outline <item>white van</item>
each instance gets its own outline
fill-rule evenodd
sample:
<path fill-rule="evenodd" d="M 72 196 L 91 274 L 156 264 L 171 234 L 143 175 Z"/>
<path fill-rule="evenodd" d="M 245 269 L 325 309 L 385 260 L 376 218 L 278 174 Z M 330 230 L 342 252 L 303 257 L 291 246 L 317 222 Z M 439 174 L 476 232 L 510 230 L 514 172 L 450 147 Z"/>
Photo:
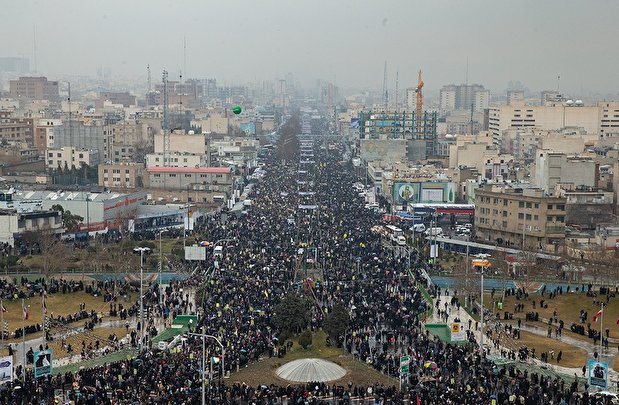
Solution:
<path fill-rule="evenodd" d="M 217 257 L 222 257 L 223 255 L 223 246 L 219 245 L 214 248 L 214 256 Z"/>
<path fill-rule="evenodd" d="M 442 228 L 438 227 L 431 227 L 433 228 L 429 228 L 425 231 L 425 235 L 428 236 L 441 236 L 443 235 L 443 231 Z"/>
<path fill-rule="evenodd" d="M 425 225 L 423 224 L 416 224 L 411 227 L 411 231 L 413 231 L 416 233 L 423 233 L 426 229 Z"/>
<path fill-rule="evenodd" d="M 403 236 L 401 235 L 397 237 L 395 241 L 399 246 L 405 246 L 407 243 L 406 238 Z"/>

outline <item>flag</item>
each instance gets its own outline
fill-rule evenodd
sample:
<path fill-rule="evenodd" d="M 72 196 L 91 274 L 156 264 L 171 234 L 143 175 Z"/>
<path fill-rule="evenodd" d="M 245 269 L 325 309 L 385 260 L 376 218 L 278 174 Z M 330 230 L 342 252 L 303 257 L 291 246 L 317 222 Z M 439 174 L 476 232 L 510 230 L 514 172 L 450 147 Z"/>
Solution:
<path fill-rule="evenodd" d="M 599 316 L 600 317 L 602 315 L 603 311 L 603 309 L 601 309 L 593 316 L 592 321 L 595 322 L 596 322 Z"/>
<path fill-rule="evenodd" d="M 47 315 L 48 312 L 45 299 L 44 298 L 42 306 L 43 314 L 46 315 Z"/>
<path fill-rule="evenodd" d="M 2 304 L 1 305 L 1 311 L 6 313 L 7 311 L 6 307 Z"/>
<path fill-rule="evenodd" d="M 24 303 L 23 307 L 22 305 L 23 320 L 28 320 L 29 318 L 29 316 L 27 308 Z"/>

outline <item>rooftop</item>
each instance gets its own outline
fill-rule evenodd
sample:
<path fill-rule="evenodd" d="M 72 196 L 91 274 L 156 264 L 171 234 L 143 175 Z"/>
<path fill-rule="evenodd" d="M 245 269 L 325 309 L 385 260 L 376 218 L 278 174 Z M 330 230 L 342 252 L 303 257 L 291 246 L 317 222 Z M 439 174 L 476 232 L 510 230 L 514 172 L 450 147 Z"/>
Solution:
<path fill-rule="evenodd" d="M 199 173 L 222 174 L 230 174 L 232 170 L 228 167 L 202 167 L 196 168 L 174 167 L 152 167 L 147 168 L 148 173 Z"/>

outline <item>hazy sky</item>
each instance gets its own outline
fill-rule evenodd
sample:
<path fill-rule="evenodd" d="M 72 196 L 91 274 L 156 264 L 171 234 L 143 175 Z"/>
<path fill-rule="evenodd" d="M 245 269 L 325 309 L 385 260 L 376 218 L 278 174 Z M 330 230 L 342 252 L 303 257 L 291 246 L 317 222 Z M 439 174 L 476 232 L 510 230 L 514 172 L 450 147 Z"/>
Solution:
<path fill-rule="evenodd" d="M 511 1 L 451 0 L 399 1 L 377 0 L 178 0 L 174 1 L 152 0 L 95 1 L 89 0 L 2 0 L 2 22 L 0 29 L 3 39 L 0 56 L 33 56 L 33 27 L 36 27 L 37 65 L 39 71 L 52 77 L 63 73 L 95 75 L 98 66 L 109 67 L 114 75 L 146 75 L 146 65 L 150 64 L 155 82 L 165 66 L 173 80 L 183 68 L 183 37 L 187 42 L 187 72 L 190 77 L 214 77 L 223 82 L 244 82 L 282 77 L 289 71 L 304 83 L 316 78 L 333 80 L 342 87 L 382 88 L 384 60 L 388 60 L 389 80 L 393 84 L 398 69 L 401 89 L 415 84 L 417 70 L 422 67 L 427 88 L 437 89 L 444 84 L 465 82 L 467 55 L 469 59 L 469 82 L 481 83 L 495 92 L 503 91 L 510 80 L 519 80 L 532 89 L 557 88 L 557 76 L 561 75 L 561 89 L 576 95 L 583 91 L 619 93 L 619 52 L 616 43 L 619 36 L 619 0 L 527 0 Z"/>

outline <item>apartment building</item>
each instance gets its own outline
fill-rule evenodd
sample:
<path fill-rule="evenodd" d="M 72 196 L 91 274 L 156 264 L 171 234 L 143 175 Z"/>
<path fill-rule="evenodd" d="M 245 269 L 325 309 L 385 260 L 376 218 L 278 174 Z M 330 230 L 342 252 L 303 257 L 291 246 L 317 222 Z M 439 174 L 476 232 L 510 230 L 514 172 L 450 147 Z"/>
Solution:
<path fill-rule="evenodd" d="M 122 162 L 124 163 L 108 163 L 98 165 L 98 184 L 109 189 L 133 189 L 143 187 L 143 176 L 145 171 L 144 164 L 138 163 Z"/>
<path fill-rule="evenodd" d="M 619 102 L 601 102 L 594 106 L 586 106 L 570 102 L 541 106 L 505 105 L 489 108 L 485 125 L 499 144 L 503 131 L 512 128 L 533 128 L 551 131 L 568 127 L 583 128 L 585 133 L 597 135 L 601 138 L 619 133 Z"/>
<path fill-rule="evenodd" d="M 82 148 L 68 147 L 64 147 L 56 149 L 46 149 L 46 166 L 48 170 L 51 170 L 59 168 L 67 168 L 71 169 L 72 167 L 79 168 L 83 165 L 91 167 L 95 166 L 99 163 L 98 156 L 98 152 Z"/>
<path fill-rule="evenodd" d="M 475 234 L 477 238 L 486 242 L 504 246 L 523 247 L 528 250 L 543 251 L 553 253 L 560 253 L 564 245 L 565 236 L 566 198 L 549 196 L 540 189 L 532 188 L 513 188 L 506 184 L 489 184 L 475 190 Z"/>
<path fill-rule="evenodd" d="M 535 173 L 535 177 L 536 185 L 546 193 L 553 193 L 557 183 L 569 183 L 576 187 L 593 188 L 596 186 L 598 175 L 598 165 L 590 158 L 574 157 L 570 157 L 563 153 L 557 153 L 547 150 L 538 150 L 536 154 Z"/>
<path fill-rule="evenodd" d="M 194 188 L 207 188 L 216 191 L 231 191 L 233 183 L 233 176 L 230 168 L 226 167 L 206 167 L 196 168 L 168 167 L 149 167 L 147 170 L 149 178 L 149 187 L 163 189 L 176 189 L 180 190 Z"/>
<path fill-rule="evenodd" d="M 21 77 L 17 80 L 10 80 L 10 98 L 22 98 L 36 100 L 44 100 L 55 101 L 59 99 L 59 81 L 48 81 L 46 77 Z"/>

